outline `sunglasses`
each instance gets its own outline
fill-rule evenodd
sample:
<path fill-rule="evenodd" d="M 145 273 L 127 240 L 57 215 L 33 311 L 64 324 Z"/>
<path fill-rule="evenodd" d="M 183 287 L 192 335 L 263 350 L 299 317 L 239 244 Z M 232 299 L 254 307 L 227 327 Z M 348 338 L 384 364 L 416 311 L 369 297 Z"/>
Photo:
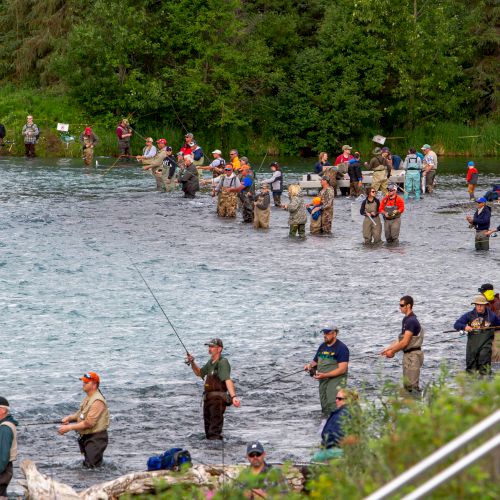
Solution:
<path fill-rule="evenodd" d="M 258 457 L 262 456 L 262 453 L 258 452 L 253 452 L 248 455 L 251 458 Z"/>
<path fill-rule="evenodd" d="M 344 397 L 336 397 L 336 400 L 340 400 L 341 401 L 347 399 Z"/>
<path fill-rule="evenodd" d="M 399 306 L 400 307 L 404 307 L 407 305 L 403 303 L 404 304 L 400 303 Z"/>

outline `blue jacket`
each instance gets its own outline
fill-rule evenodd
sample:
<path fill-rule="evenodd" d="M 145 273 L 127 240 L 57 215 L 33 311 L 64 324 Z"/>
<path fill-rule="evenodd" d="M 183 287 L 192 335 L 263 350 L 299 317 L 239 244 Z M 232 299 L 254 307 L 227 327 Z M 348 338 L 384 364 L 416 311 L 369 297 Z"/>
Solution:
<path fill-rule="evenodd" d="M 500 320 L 490 309 L 486 309 L 485 313 L 482 315 L 478 314 L 475 308 L 473 310 L 468 312 L 463 315 L 455 322 L 454 327 L 455 330 L 462 330 L 474 320 L 483 316 L 485 320 L 491 324 L 486 326 L 500 326 Z"/>
<path fill-rule="evenodd" d="M 338 447 L 340 442 L 345 434 L 343 427 L 346 421 L 350 419 L 349 406 L 345 405 L 339 408 L 338 408 L 331 413 L 322 431 L 322 445 L 327 448 Z"/>
<path fill-rule="evenodd" d="M 13 432 L 8 426 L 4 425 L 0 425 L 0 474 L 4 472 L 7 466 L 10 461 L 10 451 L 13 440 Z M 11 415 L 7 415 L 5 418 L 0 421 L 0 423 L 7 421 L 14 423 L 17 427 L 18 423 Z"/>
<path fill-rule="evenodd" d="M 485 205 L 483 209 L 479 215 L 477 209 L 473 217 L 473 224 L 474 228 L 478 231 L 482 231 L 490 229 L 491 209 L 489 206 Z"/>

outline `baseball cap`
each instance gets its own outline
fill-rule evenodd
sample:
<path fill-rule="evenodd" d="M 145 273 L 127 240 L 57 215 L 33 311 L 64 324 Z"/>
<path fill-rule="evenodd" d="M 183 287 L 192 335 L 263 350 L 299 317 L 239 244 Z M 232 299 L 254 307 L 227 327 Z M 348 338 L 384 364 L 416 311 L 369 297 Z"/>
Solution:
<path fill-rule="evenodd" d="M 350 150 L 354 149 L 352 147 L 352 146 L 347 145 L 343 145 L 342 148 L 343 151 Z"/>
<path fill-rule="evenodd" d="M 390 152 L 390 149 L 388 147 L 384 147 L 380 150 L 383 152 Z"/>
<path fill-rule="evenodd" d="M 492 284 L 486 283 L 487 284 L 482 284 L 480 288 L 478 288 L 478 292 L 480 292 L 482 293 L 488 290 L 494 290 L 494 288 Z"/>
<path fill-rule="evenodd" d="M 326 326 L 320 331 L 323 333 L 327 332 L 334 331 L 338 332 L 339 330 L 337 326 L 332 324 Z"/>
<path fill-rule="evenodd" d="M 278 166 L 279 168 L 279 163 L 275 161 L 271 163 L 270 166 Z"/>
<path fill-rule="evenodd" d="M 214 346 L 223 347 L 223 343 L 221 339 L 219 338 L 214 338 L 210 340 L 209 343 L 205 343 L 205 345 L 212 346 Z"/>
<path fill-rule="evenodd" d="M 265 452 L 263 445 L 258 441 L 254 441 L 247 444 L 247 455 L 254 452 L 263 453 Z"/>
<path fill-rule="evenodd" d="M 481 198 L 476 199 L 476 203 L 486 203 L 487 201 L 488 200 L 484 197 L 479 197 Z"/>
<path fill-rule="evenodd" d="M 475 165 L 474 161 L 469 161 L 467 164 L 467 166 L 475 166 Z"/>
<path fill-rule="evenodd" d="M 387 188 L 389 191 L 393 191 L 397 190 L 397 186 L 394 184 L 389 184 Z"/>
<path fill-rule="evenodd" d="M 167 146 L 166 149 L 166 151 L 172 151 L 172 147 L 171 146 Z"/>
<path fill-rule="evenodd" d="M 84 133 L 86 135 L 90 135 L 92 132 L 92 128 L 90 127 L 86 127 Z"/>
<path fill-rule="evenodd" d="M 213 151 L 212 150 L 212 154 L 220 154 L 218 155 L 222 154 L 222 151 L 218 149 L 217 149 Z"/>
<path fill-rule="evenodd" d="M 153 138 L 151 137 L 147 137 L 145 140 L 145 142 L 154 142 Z"/>
<path fill-rule="evenodd" d="M 159 139 L 155 142 L 159 143 L 163 143 L 165 144 L 167 143 L 166 139 L 162 138 Z"/>
<path fill-rule="evenodd" d="M 377 147 L 373 149 L 372 154 L 375 155 L 380 154 L 382 152 L 381 148 Z"/>
<path fill-rule="evenodd" d="M 475 304 L 484 305 L 488 305 L 489 303 L 487 299 L 482 295 L 476 295 L 471 303 L 472 304 L 477 305 Z"/>
<path fill-rule="evenodd" d="M 0 407 L 6 407 L 8 408 L 10 406 L 8 400 L 6 398 L 2 397 L 0 397 Z"/>
<path fill-rule="evenodd" d="M 98 374 L 94 372 L 87 372 L 79 379 L 85 382 L 88 382 L 93 381 L 99 384 L 100 382 L 100 378 Z"/>
<path fill-rule="evenodd" d="M 431 149 L 431 146 L 428 144 L 424 144 L 421 148 L 421 150 L 430 149 Z"/>

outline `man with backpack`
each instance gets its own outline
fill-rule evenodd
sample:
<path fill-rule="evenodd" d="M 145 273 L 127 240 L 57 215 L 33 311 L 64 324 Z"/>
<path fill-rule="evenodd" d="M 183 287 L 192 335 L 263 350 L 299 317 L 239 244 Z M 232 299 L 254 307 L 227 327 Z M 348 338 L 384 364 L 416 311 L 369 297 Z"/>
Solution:
<path fill-rule="evenodd" d="M 207 344 L 210 358 L 202 368 L 198 367 L 193 356 L 189 353 L 186 360 L 190 365 L 195 375 L 204 379 L 204 401 L 203 412 L 206 438 L 210 440 L 222 440 L 222 431 L 225 409 L 232 404 L 236 407 L 240 407 L 240 402 L 236 395 L 236 392 L 234 384 L 230 377 L 231 368 L 227 359 L 221 356 L 223 345 L 222 339 L 214 338 Z"/>
<path fill-rule="evenodd" d="M 24 137 L 25 153 L 26 157 L 35 157 L 35 145 L 37 142 L 40 134 L 39 129 L 33 121 L 33 116 L 29 115 L 27 117 L 27 123 L 23 126 L 22 133 Z"/>

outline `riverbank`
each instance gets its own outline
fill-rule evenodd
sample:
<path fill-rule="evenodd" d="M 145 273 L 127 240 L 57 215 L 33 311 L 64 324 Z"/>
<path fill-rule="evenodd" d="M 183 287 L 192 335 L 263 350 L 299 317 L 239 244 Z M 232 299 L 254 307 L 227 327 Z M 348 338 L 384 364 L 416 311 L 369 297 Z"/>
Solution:
<path fill-rule="evenodd" d="M 80 132 L 87 126 L 91 126 L 101 140 L 95 154 L 105 156 L 117 156 L 118 152 L 115 131 L 119 118 L 111 113 L 91 118 L 82 107 L 60 90 L 42 91 L 16 88 L 12 86 L 5 86 L 0 92 L 0 122 L 7 128 L 6 143 L 1 150 L 2 155 L 22 156 L 25 152 L 21 133 L 27 114 L 33 114 L 35 122 L 42 131 L 37 148 L 37 155 L 41 157 L 61 157 L 76 158 L 82 155 L 78 139 Z M 473 125 L 444 122 L 429 122 L 410 131 L 399 130 L 390 132 L 378 131 L 368 132 L 364 138 L 350 138 L 339 142 L 348 142 L 366 158 L 374 147 L 371 139 L 374 133 L 387 136 L 386 145 L 402 156 L 410 146 L 420 147 L 423 143 L 430 143 L 439 156 L 495 157 L 500 155 L 500 123 L 486 121 Z M 201 130 L 192 130 L 205 152 L 218 148 L 223 149 L 236 148 L 246 156 L 261 157 L 267 153 L 268 158 L 282 154 L 275 139 L 269 140 L 237 130 L 233 131 L 231 137 L 218 138 Z M 164 137 L 174 150 L 181 147 L 185 130 L 175 115 L 171 115 L 163 127 L 148 120 L 148 116 L 128 116 L 136 133 L 132 141 L 132 153 L 140 154 L 144 145 L 144 137 L 149 136 L 156 138 Z M 56 128 L 58 123 L 69 123 L 69 136 L 74 137 L 75 141 L 65 142 Z M 311 145 L 310 149 L 295 152 L 297 156 L 316 156 L 315 146 Z M 332 151 L 329 156 L 334 156 L 337 151 Z"/>

